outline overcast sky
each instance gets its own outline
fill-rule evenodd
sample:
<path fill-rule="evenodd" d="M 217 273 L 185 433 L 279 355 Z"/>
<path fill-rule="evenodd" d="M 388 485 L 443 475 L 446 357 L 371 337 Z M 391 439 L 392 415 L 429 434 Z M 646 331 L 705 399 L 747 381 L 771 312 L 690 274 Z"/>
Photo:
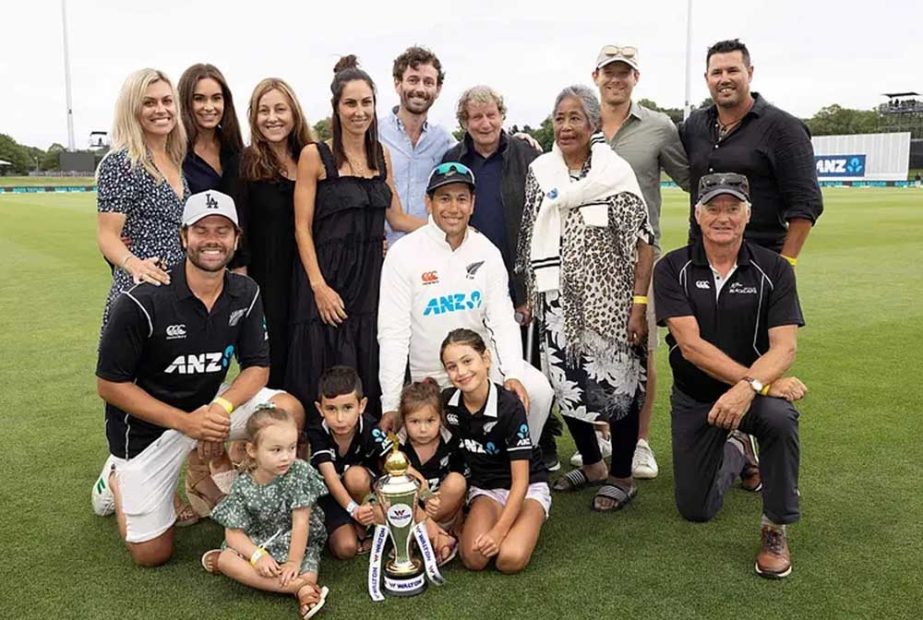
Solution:
<path fill-rule="evenodd" d="M 397 103 L 390 74 L 393 59 L 410 44 L 429 46 L 441 59 L 447 78 L 442 94 L 430 113 L 431 120 L 455 127 L 454 107 L 461 90 L 478 83 L 491 84 L 507 98 L 508 123 L 539 125 L 562 86 L 589 82 L 598 48 L 607 43 L 634 44 L 640 49 L 641 75 L 636 98 L 651 98 L 663 107 L 681 107 L 685 98 L 686 0 L 629 1 L 546 1 L 456 0 L 449 2 L 234 0 L 204 2 L 192 0 L 67 0 L 69 39 L 76 145 L 85 148 L 92 130 L 110 131 L 113 106 L 122 81 L 131 71 L 147 66 L 162 69 L 174 80 L 193 62 L 210 62 L 222 69 L 230 84 L 244 125 L 250 91 L 262 77 L 281 77 L 293 85 L 311 123 L 328 115 L 332 67 L 340 55 L 354 52 L 379 86 L 379 115 Z M 708 95 L 703 77 L 705 49 L 719 39 L 739 37 L 749 46 L 755 70 L 753 88 L 777 105 L 803 118 L 832 103 L 868 110 L 884 100 L 880 93 L 909 90 L 923 91 L 923 2 L 912 0 L 813 2 L 802 0 L 693 0 L 692 35 L 692 101 L 696 104 Z M 67 142 L 60 0 L 21 0 L 3 4 L 0 44 L 0 129 L 21 143 L 41 147 Z"/>

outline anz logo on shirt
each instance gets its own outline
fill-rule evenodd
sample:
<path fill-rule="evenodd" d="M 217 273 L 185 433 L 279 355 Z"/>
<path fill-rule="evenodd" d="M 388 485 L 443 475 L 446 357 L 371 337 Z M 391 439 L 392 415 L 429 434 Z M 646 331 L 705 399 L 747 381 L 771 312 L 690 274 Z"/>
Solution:
<path fill-rule="evenodd" d="M 517 433 L 518 440 L 516 446 L 519 447 L 527 446 L 531 446 L 531 439 L 529 433 L 529 429 L 526 424 L 522 424 L 519 429 Z"/>
<path fill-rule="evenodd" d="M 474 290 L 470 294 L 462 293 L 449 294 L 431 298 L 424 309 L 423 316 L 436 315 L 440 315 L 453 312 L 470 310 L 478 308 L 482 305 L 482 296 L 480 290 Z"/>
<path fill-rule="evenodd" d="M 182 355 L 176 357 L 164 371 L 167 374 L 177 373 L 178 374 L 204 374 L 222 372 L 226 371 L 230 363 L 231 358 L 234 354 L 234 345 L 229 345 L 223 353 L 219 352 L 206 353 Z"/>
<path fill-rule="evenodd" d="M 484 445 L 472 439 L 465 438 L 463 442 L 465 449 L 469 452 L 479 454 L 485 454 L 494 455 L 499 454 L 500 450 L 493 442 L 488 442 Z"/>

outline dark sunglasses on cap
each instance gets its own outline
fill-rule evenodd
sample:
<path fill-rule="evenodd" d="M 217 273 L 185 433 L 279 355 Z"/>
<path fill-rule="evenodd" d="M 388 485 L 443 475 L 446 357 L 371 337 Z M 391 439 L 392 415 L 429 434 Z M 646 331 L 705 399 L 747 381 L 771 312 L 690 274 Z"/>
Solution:
<path fill-rule="evenodd" d="M 475 188 L 475 177 L 471 169 L 463 164 L 456 162 L 446 162 L 435 167 L 430 174 L 427 183 L 427 193 L 431 193 L 439 187 L 454 183 L 464 183 Z"/>

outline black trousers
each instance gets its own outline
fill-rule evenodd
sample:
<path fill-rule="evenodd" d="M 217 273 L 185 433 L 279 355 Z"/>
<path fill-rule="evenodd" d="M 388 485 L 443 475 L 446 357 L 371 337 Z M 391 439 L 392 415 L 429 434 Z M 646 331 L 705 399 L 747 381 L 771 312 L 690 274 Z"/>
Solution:
<path fill-rule="evenodd" d="M 625 417 L 617 421 L 610 419 L 609 423 L 612 446 L 612 456 L 610 466 L 610 475 L 617 478 L 627 478 L 631 476 L 631 468 L 634 451 L 638 440 L 640 409 L 637 402 Z M 594 424 L 567 416 L 563 417 L 572 435 L 577 449 L 582 456 L 585 465 L 593 464 L 602 460 L 602 455 L 599 447 Z"/>
<path fill-rule="evenodd" d="M 681 515 L 689 521 L 708 521 L 720 510 L 726 490 L 736 481 L 744 465 L 744 457 L 736 447 L 727 443 L 728 431 L 708 424 L 707 415 L 714 404 L 696 401 L 674 387 L 671 397 L 672 439 L 676 505 Z M 800 454 L 798 423 L 799 413 L 787 400 L 757 395 L 749 410 L 742 419 L 739 430 L 757 437 L 760 449 L 760 469 L 763 485 L 762 491 L 763 513 L 774 523 L 785 524 L 797 521 L 800 517 L 797 491 Z"/>

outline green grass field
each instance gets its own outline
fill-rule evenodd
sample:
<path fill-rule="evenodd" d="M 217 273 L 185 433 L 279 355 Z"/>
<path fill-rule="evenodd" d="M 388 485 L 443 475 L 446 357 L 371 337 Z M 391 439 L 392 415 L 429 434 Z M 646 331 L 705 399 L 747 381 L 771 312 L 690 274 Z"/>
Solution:
<path fill-rule="evenodd" d="M 41 177 L 19 176 L 0 176 L 0 187 L 21 186 L 80 186 L 95 185 L 95 178 L 91 176 L 85 177 Z"/>
<path fill-rule="evenodd" d="M 792 577 L 780 583 L 759 579 L 751 569 L 758 542 L 759 497 L 735 489 L 729 493 L 722 513 L 710 524 L 685 523 L 674 509 L 667 401 L 670 382 L 663 347 L 658 358 L 661 375 L 652 441 L 662 469 L 659 479 L 642 483 L 637 501 L 623 513 L 602 515 L 590 512 L 591 491 L 572 496 L 558 495 L 529 569 L 517 577 L 467 573 L 457 562 L 446 570 L 447 585 L 414 599 L 372 604 L 365 591 L 366 559 L 322 564 L 322 580 L 332 591 L 321 617 L 494 618 L 918 618 L 923 617 L 923 467 L 920 364 L 914 350 L 923 337 L 923 190 L 826 190 L 826 211 L 809 240 L 798 267 L 799 288 L 808 325 L 802 330 L 796 372 L 811 389 L 801 406 L 803 520 L 789 530 L 795 565 Z M 110 277 L 94 243 L 94 195 L 0 195 L 0 386 L 0 471 L 5 472 L 0 492 L 0 538 L 6 560 L 0 563 L 1 618 L 295 618 L 293 599 L 259 593 L 202 571 L 198 556 L 221 541 L 221 529 L 209 521 L 178 532 L 175 559 L 154 571 L 134 568 L 119 539 L 114 519 L 93 516 L 88 494 L 106 454 L 101 403 L 95 393 L 94 369 L 99 319 Z M 668 191 L 664 211 L 665 248 L 676 248 L 685 237 L 685 193 Z M 561 441 L 562 460 L 572 453 L 572 442 Z"/>

